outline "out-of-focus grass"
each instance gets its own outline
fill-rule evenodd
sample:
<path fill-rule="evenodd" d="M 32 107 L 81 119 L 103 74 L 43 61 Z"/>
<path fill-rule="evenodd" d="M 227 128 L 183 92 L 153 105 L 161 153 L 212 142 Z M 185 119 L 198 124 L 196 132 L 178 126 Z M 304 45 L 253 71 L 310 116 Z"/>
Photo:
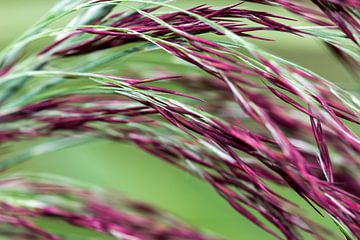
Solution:
<path fill-rule="evenodd" d="M 100 141 L 83 146 L 76 147 L 38 157 L 14 169 L 13 171 L 27 170 L 36 171 L 43 171 L 60 174 L 119 191 L 136 198 L 152 203 L 173 213 L 183 218 L 197 227 L 218 233 L 228 239 L 263 240 L 274 239 L 233 211 L 210 187 L 185 173 L 143 152 L 132 146 L 104 141 Z M 279 34 L 278 42 L 262 43 L 263 47 L 274 53 L 285 57 L 313 70 L 334 81 L 342 83 L 350 81 L 344 70 L 335 59 L 319 43 L 283 34 Z M 2 48 L 38 19 L 56 0 L 0 0 L 0 26 L 1 30 L 0 43 L 0 48 Z M 236 1 L 221 1 L 199 1 L 199 3 L 212 3 L 221 4 L 225 2 L 229 4 Z M 127 64 L 136 64 L 138 57 L 127 59 Z M 179 1 L 184 5 L 192 5 L 195 1 Z M 294 194 L 286 193 L 290 196 L 295 196 Z M 12 151 L 22 150 L 13 148 Z"/>

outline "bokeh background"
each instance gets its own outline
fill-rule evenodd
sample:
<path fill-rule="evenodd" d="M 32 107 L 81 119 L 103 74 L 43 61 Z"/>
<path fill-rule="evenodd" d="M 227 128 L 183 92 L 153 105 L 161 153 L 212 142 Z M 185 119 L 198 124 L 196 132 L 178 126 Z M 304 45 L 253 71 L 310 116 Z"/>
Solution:
<path fill-rule="evenodd" d="M 34 158 L 14 169 L 13 171 L 35 171 L 59 174 L 124 193 L 129 196 L 149 202 L 173 213 L 193 225 L 206 231 L 213 232 L 227 239 L 261 240 L 274 239 L 268 235 L 232 210 L 208 185 L 181 171 L 129 145 L 104 141 L 98 141 L 85 145 L 79 146 Z M 324 46 L 314 40 L 306 40 L 300 37 L 291 37 L 287 34 L 280 34 L 277 35 L 277 41 L 269 43 L 259 43 L 267 50 L 291 60 L 310 69 L 339 84 L 345 88 L 350 88 L 354 86 L 353 79 L 346 70 Z M 4 47 L 30 26 L 46 12 L 56 0 L 0 0 L 0 49 Z M 180 0 L 179 4 L 184 6 L 193 4 L 210 3 L 220 5 L 236 2 L 227 0 L 207 1 L 196 1 Z M 282 192 L 294 200 L 299 201 L 294 193 L 282 190 Z M 13 146 L 12 151 L 21 151 L 21 146 L 17 148 Z M 128 63 L 132 61 L 136 63 L 136 59 L 127 59 Z M 312 214 L 311 210 L 307 210 Z"/>

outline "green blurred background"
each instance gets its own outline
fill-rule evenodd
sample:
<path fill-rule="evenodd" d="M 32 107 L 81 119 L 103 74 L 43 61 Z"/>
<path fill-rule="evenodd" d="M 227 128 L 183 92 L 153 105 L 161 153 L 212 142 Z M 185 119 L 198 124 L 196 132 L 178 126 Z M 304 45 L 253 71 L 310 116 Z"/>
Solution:
<path fill-rule="evenodd" d="M 83 146 L 79 146 L 34 158 L 12 171 L 43 171 L 67 176 L 96 185 L 122 192 L 129 196 L 149 202 L 171 212 L 197 227 L 220 235 L 227 239 L 242 239 L 247 240 L 274 239 L 236 213 L 207 185 L 189 175 L 139 150 L 132 146 L 104 141 L 99 141 Z M 319 43 L 314 40 L 308 40 L 298 37 L 290 37 L 286 34 L 277 34 L 277 42 L 261 43 L 263 47 L 269 51 L 287 58 L 341 84 L 344 88 L 349 88 L 353 81 L 339 62 Z M 0 0 L 0 48 L 3 48 L 46 12 L 56 0 Z M 187 1 L 181 0 L 181 5 L 199 4 L 203 3 L 228 4 L 236 1 Z M 294 198 L 294 193 L 285 193 Z M 13 148 L 13 151 L 22 150 Z"/>

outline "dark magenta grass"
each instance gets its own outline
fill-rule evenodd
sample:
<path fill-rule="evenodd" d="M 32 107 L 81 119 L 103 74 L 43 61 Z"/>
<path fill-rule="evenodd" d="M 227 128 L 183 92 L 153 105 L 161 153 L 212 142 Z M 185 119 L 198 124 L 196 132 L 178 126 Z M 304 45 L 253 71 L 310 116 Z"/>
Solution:
<path fill-rule="evenodd" d="M 254 0 L 250 2 L 280 6 L 316 25 L 319 32 L 291 25 L 296 19 L 262 11 L 249 10 L 244 3 L 218 8 L 202 5 L 183 10 L 164 4 L 153 3 L 154 7 L 137 8 L 117 13 L 112 13 L 116 1 L 83 1 L 91 7 L 102 7 L 100 13 L 66 34 L 60 34 L 53 43 L 33 54 L 41 60 L 39 65 L 23 69 L 20 55 L 12 61 L 2 61 L 0 75 L 5 83 L 13 81 L 16 87 L 10 86 L 11 94 L 17 94 L 26 82 L 39 75 L 49 79 L 61 77 L 55 81 L 77 81 L 87 87 L 50 93 L 13 107 L 9 97 L 10 106 L 0 114 L 0 122 L 6 127 L 0 130 L 0 142 L 4 144 L 39 137 L 69 137 L 86 133 L 107 139 L 130 143 L 204 180 L 239 213 L 277 238 L 294 240 L 303 239 L 304 231 L 316 239 L 338 238 L 336 234 L 317 223 L 301 212 L 302 208 L 273 190 L 272 184 L 291 188 L 321 215 L 329 215 L 338 225 L 346 238 L 360 237 L 360 200 L 359 165 L 360 141 L 350 125 L 358 127 L 360 121 L 357 100 L 323 78 L 312 72 L 266 52 L 249 42 L 277 40 L 261 37 L 261 33 L 267 31 L 280 32 L 304 38 L 310 37 L 319 39 L 357 62 L 357 55 L 351 49 L 358 49 L 359 25 L 358 13 L 359 1 L 313 0 L 311 6 L 288 0 Z M 27 218 L 46 217 L 60 218 L 73 225 L 115 235 L 112 231 L 135 237 L 126 239 L 209 239 L 191 228 L 173 223 L 159 229 L 157 214 L 143 217 L 125 215 L 109 205 L 81 200 L 84 204 L 83 215 L 51 207 L 28 209 L 3 202 L 1 206 L 0 221 L 25 229 L 46 239 L 61 239 L 36 226 Z M 87 72 L 56 69 L 56 60 L 86 57 L 110 48 L 120 52 L 120 47 L 143 43 L 148 43 L 195 68 L 194 74 L 179 74 L 174 70 L 153 70 L 151 78 L 143 78 L 139 72 L 130 78 L 99 71 Z M 181 91 L 158 86 L 165 80 L 171 80 L 174 86 L 181 86 Z M 13 164 L 5 161 L 1 167 L 4 171 Z M 30 183 L 25 186 L 35 191 L 39 190 Z M 163 13 L 163 5 L 174 9 Z M 78 196 L 76 191 L 66 191 L 71 196 Z M 338 35 L 332 35 L 326 30 L 336 30 Z M 210 38 L 210 34 L 224 38 Z M 59 194 L 58 187 L 51 194 Z M 265 220 L 271 223 L 277 230 L 269 226 Z M 198 74 L 199 69 L 207 75 Z"/>
<path fill-rule="evenodd" d="M 185 239 L 210 240 L 216 238 L 208 237 L 187 226 L 180 222 L 170 215 L 166 214 L 152 206 L 130 199 L 113 195 L 100 194 L 99 190 L 64 184 L 54 183 L 47 181 L 19 176 L 0 181 L 0 186 L 4 189 L 17 189 L 19 194 L 25 194 L 29 193 L 38 196 L 38 199 L 51 197 L 55 200 L 57 198 L 70 198 L 66 201 L 77 203 L 69 206 L 62 206 L 59 200 L 52 203 L 43 204 L 37 203 L 37 206 L 18 207 L 4 202 L 0 202 L 0 222 L 9 224 L 11 227 L 0 231 L 3 236 L 8 236 L 12 239 L 44 239 L 59 240 L 64 238 L 60 235 L 49 232 L 38 226 L 37 222 L 52 220 L 61 220 L 67 223 L 71 226 L 94 230 L 100 233 L 105 233 L 116 238 L 133 240 L 140 239 Z M 67 179 L 57 179 L 63 181 Z"/>

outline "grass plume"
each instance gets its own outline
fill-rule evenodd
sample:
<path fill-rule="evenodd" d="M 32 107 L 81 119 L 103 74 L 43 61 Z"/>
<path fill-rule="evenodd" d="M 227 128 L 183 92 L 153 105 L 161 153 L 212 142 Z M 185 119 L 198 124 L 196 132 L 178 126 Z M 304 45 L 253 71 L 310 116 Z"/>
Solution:
<path fill-rule="evenodd" d="M 262 50 L 256 42 L 277 40 L 263 37 L 263 32 L 278 32 L 304 38 L 312 38 L 334 47 L 358 64 L 359 58 L 358 50 L 359 22 L 357 1 L 314 0 L 312 7 L 286 0 L 266 1 L 245 1 L 271 5 L 291 11 L 295 17 L 284 16 L 242 7 L 248 3 L 219 7 L 201 5 L 185 10 L 165 1 L 136 0 L 108 1 L 62 0 L 52 9 L 47 16 L 1 53 L 0 64 L 0 123 L 0 140 L 2 144 L 42 137 L 64 140 L 76 137 L 83 139 L 93 136 L 130 143 L 204 180 L 239 213 L 278 239 L 303 239 L 305 231 L 316 239 L 336 238 L 335 234 L 301 214 L 301 208 L 272 189 L 272 184 L 291 188 L 320 214 L 330 215 L 347 239 L 359 237 L 359 166 L 360 140 L 351 126 L 359 127 L 359 101 L 354 94 L 345 91 L 316 73 Z M 153 51 L 173 56 L 192 70 L 192 74 L 185 74 L 165 62 L 160 70 L 132 73 L 117 71 L 107 72 L 103 68 L 124 57 Z M 4 171 L 38 153 L 35 148 L 0 162 L 0 168 Z M 176 230 L 169 229 L 169 239 L 207 239 L 183 226 Z M 141 235 L 132 229 L 135 239 L 160 239 L 157 227 L 149 228 L 144 224 L 146 235 Z M 44 37 L 53 42 L 34 50 L 31 54 L 23 54 L 31 42 Z M 15 208 L 5 204 L 3 209 L 11 212 L 24 212 L 26 216 L 43 215 L 31 209 Z M 112 219 L 112 214 L 101 207 L 101 219 L 93 219 L 103 227 Z M 53 27 L 63 18 L 73 13 L 74 19 L 63 27 Z M 72 219 L 70 212 L 55 211 L 54 215 L 67 221 Z M 40 153 L 57 149 L 56 144 L 48 145 L 44 142 Z M 307 27 L 300 27 L 293 23 L 302 18 L 310 22 Z M 173 87 L 160 87 L 163 81 L 172 81 Z M 273 231 L 262 218 L 271 223 L 277 230 Z M 16 227 L 33 226 L 11 222 Z M 43 238 L 57 239 L 41 232 Z M 106 227 L 95 230 L 106 232 L 110 229 Z M 257 217 L 252 211 L 258 212 L 263 218 Z"/>

